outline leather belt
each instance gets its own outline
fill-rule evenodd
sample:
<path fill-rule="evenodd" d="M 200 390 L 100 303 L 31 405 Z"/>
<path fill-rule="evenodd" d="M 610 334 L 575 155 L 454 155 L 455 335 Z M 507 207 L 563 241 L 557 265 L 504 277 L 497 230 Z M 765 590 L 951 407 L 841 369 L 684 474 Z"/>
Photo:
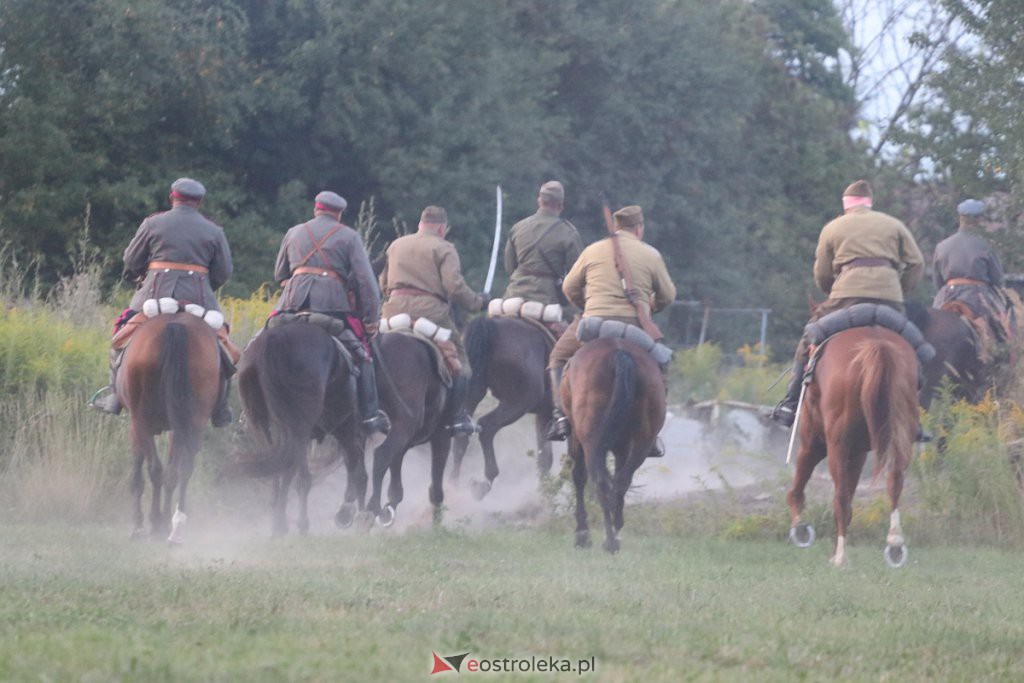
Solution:
<path fill-rule="evenodd" d="M 148 265 L 148 270 L 164 270 L 185 271 L 191 273 L 207 274 L 209 272 L 207 267 L 194 264 L 189 264 L 166 261 L 151 261 Z"/>
<path fill-rule="evenodd" d="M 318 276 L 329 277 L 339 282 L 344 283 L 344 279 L 340 274 L 333 270 L 325 268 L 319 268 L 307 266 L 301 266 L 296 268 L 292 272 L 292 276 L 303 274 L 317 275 Z"/>
<path fill-rule="evenodd" d="M 951 278 L 946 281 L 946 285 L 967 285 L 986 286 L 989 284 L 984 281 L 971 278 Z"/>
<path fill-rule="evenodd" d="M 396 287 L 389 290 L 389 295 L 424 296 L 431 296 L 443 302 L 447 303 L 447 301 L 444 297 L 429 291 L 414 287 L 404 286 Z"/>
<path fill-rule="evenodd" d="M 889 267 L 893 267 L 892 261 L 886 258 L 866 257 L 855 258 L 841 266 L 840 273 L 850 268 L 869 267 L 879 267 L 884 266 Z"/>

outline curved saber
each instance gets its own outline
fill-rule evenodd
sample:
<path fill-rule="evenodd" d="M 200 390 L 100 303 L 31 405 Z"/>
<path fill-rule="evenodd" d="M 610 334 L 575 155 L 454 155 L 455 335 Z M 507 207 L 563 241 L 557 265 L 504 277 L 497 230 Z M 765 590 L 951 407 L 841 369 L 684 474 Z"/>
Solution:
<path fill-rule="evenodd" d="M 500 243 L 502 211 L 502 195 L 500 185 L 496 187 L 496 218 L 494 238 L 489 266 L 483 290 L 483 292 L 489 294 L 493 283 Z"/>

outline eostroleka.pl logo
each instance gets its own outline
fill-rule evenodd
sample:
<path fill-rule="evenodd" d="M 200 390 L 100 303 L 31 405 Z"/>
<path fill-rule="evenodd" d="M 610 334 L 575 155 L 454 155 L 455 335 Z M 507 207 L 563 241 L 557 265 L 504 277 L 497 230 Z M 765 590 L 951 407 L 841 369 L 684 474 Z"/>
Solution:
<path fill-rule="evenodd" d="M 464 662 L 466 673 L 575 673 L 579 675 L 596 672 L 596 657 L 573 660 L 553 657 L 485 658 L 481 659 L 473 658 L 467 659 L 469 652 L 456 655 L 440 656 L 432 650 L 433 664 L 431 675 L 448 672 L 462 673 Z"/>

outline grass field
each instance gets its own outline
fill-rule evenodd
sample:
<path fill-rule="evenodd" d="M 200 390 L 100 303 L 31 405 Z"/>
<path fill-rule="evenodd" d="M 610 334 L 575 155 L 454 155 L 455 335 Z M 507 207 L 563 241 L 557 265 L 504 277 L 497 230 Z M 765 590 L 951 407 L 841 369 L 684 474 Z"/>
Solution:
<path fill-rule="evenodd" d="M 431 677 L 432 655 L 471 653 L 469 658 L 547 657 L 595 660 L 597 671 L 584 679 L 609 681 L 752 680 L 1021 680 L 1024 676 L 1024 601 L 1019 600 L 1021 554 L 982 549 L 910 547 L 910 563 L 898 572 L 883 567 L 880 544 L 854 546 L 850 569 L 838 571 L 827 566 L 828 538 L 806 551 L 767 541 L 730 541 L 630 532 L 628 520 L 621 554 L 574 550 L 568 519 L 536 528 L 503 527 L 489 530 L 412 529 L 404 533 L 327 533 L 309 538 L 263 539 L 263 527 L 227 536 L 201 536 L 184 548 L 128 543 L 124 528 L 86 525 L 0 525 L 0 680 L 30 681 L 368 681 L 439 680 L 484 674 L 444 673 Z M 576 674 L 489 674 L 494 680 L 573 680 Z"/>

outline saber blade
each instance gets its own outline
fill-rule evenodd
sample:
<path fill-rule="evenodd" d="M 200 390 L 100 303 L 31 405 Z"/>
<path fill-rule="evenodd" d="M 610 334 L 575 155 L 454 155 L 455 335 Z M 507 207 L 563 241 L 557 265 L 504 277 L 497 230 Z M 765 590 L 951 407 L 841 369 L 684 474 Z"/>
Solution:
<path fill-rule="evenodd" d="M 502 212 L 502 195 L 500 185 L 496 187 L 496 218 L 494 238 L 489 266 L 483 290 L 485 293 L 490 294 L 491 289 L 493 282 L 496 266 L 500 243 Z"/>

